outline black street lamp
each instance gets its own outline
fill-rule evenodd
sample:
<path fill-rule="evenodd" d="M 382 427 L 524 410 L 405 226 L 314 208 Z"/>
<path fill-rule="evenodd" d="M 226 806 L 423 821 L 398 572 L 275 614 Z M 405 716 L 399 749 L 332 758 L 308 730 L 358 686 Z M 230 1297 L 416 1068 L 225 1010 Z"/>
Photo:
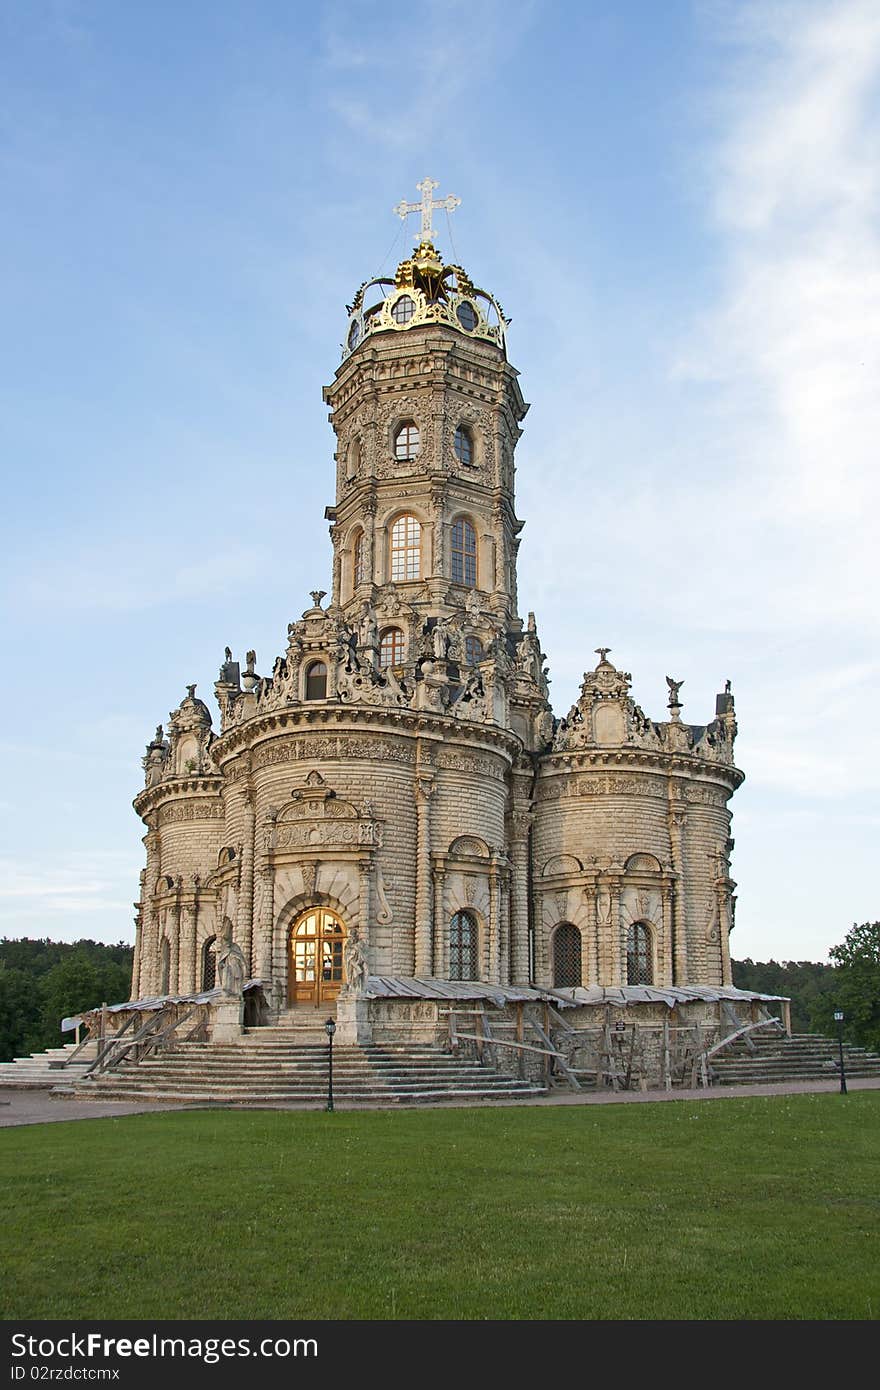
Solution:
<path fill-rule="evenodd" d="M 842 1029 L 842 1025 L 844 1017 L 844 1012 L 839 1010 L 834 1012 L 834 1019 L 837 1025 L 837 1030 L 839 1047 L 840 1091 L 841 1094 L 847 1094 L 847 1088 L 845 1070 Z"/>
<path fill-rule="evenodd" d="M 336 1024 L 334 1019 L 328 1018 L 324 1025 L 328 1038 L 328 1096 L 326 1108 L 328 1112 L 334 1112 L 333 1087 L 333 1040 L 336 1029 Z"/>

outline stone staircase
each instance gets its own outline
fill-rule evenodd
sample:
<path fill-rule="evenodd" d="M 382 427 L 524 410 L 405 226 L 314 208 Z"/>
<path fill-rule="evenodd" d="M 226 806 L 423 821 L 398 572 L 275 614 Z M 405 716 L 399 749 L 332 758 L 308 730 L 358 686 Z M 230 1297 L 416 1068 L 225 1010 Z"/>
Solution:
<path fill-rule="evenodd" d="M 839 1078 L 839 1050 L 837 1040 L 810 1034 L 796 1034 L 790 1037 L 754 1034 L 755 1053 L 751 1053 L 744 1043 L 737 1043 L 711 1060 L 715 1085 L 738 1085 L 796 1081 L 835 1080 Z M 844 1045 L 845 1070 L 847 1078 L 880 1078 L 880 1057 L 857 1047 Z"/>
<path fill-rule="evenodd" d="M 181 1043 L 175 1049 L 97 1077 L 62 1082 L 52 1094 L 71 1097 L 192 1103 L 324 1106 L 327 1100 L 328 1051 L 321 1022 L 322 1043 L 301 1040 L 307 1028 L 278 1026 L 253 1030 L 235 1044 Z M 334 1103 L 366 1105 L 427 1104 L 443 1101 L 488 1101 L 507 1098 L 525 1099 L 546 1095 L 543 1086 L 505 1074 L 471 1059 L 452 1057 L 429 1045 L 333 1045 Z"/>
<path fill-rule="evenodd" d="M 76 1049 L 76 1044 L 72 1043 L 5 1063 L 0 1063 L 0 1088 L 43 1089 L 53 1088 L 66 1078 L 71 1081 L 82 1076 L 86 1067 L 96 1058 L 97 1044 L 91 1041 L 84 1048 L 75 1061 L 66 1066 L 61 1065 Z"/>

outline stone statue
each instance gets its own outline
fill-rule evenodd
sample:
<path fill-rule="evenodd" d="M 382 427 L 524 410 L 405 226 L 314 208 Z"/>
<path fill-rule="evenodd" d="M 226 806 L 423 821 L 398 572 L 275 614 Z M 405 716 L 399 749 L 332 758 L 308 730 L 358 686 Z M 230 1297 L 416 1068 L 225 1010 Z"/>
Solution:
<path fill-rule="evenodd" d="M 360 938 L 358 929 L 353 927 L 349 936 L 345 952 L 345 987 L 348 994 L 362 997 L 366 990 L 368 974 L 368 966 L 365 946 Z"/>
<path fill-rule="evenodd" d="M 441 619 L 433 628 L 432 637 L 433 655 L 435 660 L 445 660 L 448 654 L 450 641 L 450 633 Z"/>
<path fill-rule="evenodd" d="M 228 995 L 241 996 L 247 977 L 247 964 L 241 948 L 233 941 L 231 924 L 227 917 L 221 928 L 215 949 L 219 985 Z"/>
<path fill-rule="evenodd" d="M 366 648 L 371 649 L 378 646 L 378 627 L 374 613 L 369 609 L 365 611 L 360 626 L 360 645 Z"/>
<path fill-rule="evenodd" d="M 681 687 L 684 683 L 684 680 L 676 681 L 666 675 L 666 682 L 670 691 L 670 696 L 669 703 L 670 707 L 680 705 L 679 692 Z"/>

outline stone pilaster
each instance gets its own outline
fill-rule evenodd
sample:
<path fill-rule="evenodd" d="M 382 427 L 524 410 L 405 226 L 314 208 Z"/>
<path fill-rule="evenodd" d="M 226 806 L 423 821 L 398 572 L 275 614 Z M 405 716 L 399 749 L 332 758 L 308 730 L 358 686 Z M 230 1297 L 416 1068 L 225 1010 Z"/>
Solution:
<path fill-rule="evenodd" d="M 499 871 L 496 857 L 493 855 L 489 871 L 489 909 L 487 953 L 488 957 L 486 979 L 491 983 L 500 983 L 500 902 Z"/>
<path fill-rule="evenodd" d="M 255 800 L 253 790 L 248 786 L 244 791 L 243 823 L 244 827 L 242 851 L 241 876 L 236 925 L 236 939 L 245 957 L 249 977 L 254 972 L 253 950 L 254 863 L 255 845 Z"/>
<path fill-rule="evenodd" d="M 274 904 L 275 872 L 274 865 L 266 858 L 259 869 L 259 896 L 260 912 L 257 924 L 258 940 L 256 955 L 256 972 L 259 978 L 266 981 L 273 977 L 273 942 L 275 909 Z"/>
<path fill-rule="evenodd" d="M 596 884 L 592 882 L 582 890 L 587 919 L 582 934 L 582 968 L 581 983 L 585 986 L 600 982 L 597 921 Z"/>
<path fill-rule="evenodd" d="M 180 921 L 181 913 L 179 896 L 177 901 L 169 908 L 166 920 L 166 930 L 169 937 L 170 946 L 169 961 L 169 993 L 173 994 L 179 992 L 180 936 Z"/>
<path fill-rule="evenodd" d="M 415 781 L 415 795 L 417 819 L 417 849 L 416 882 L 414 973 L 419 976 L 432 974 L 432 901 L 430 823 L 430 800 L 434 790 L 433 775 L 418 771 Z"/>
<path fill-rule="evenodd" d="M 659 977 L 657 983 L 661 985 L 670 985 L 674 983 L 674 966 L 672 950 L 673 931 L 672 926 L 673 918 L 674 884 L 668 879 L 664 879 L 661 895 L 662 953 L 659 963 Z"/>
<path fill-rule="evenodd" d="M 685 984 L 688 980 L 688 957 L 685 914 L 682 840 L 687 817 L 684 801 L 670 799 L 669 824 L 671 858 L 676 881 L 672 902 L 672 916 L 673 984 Z"/>
<path fill-rule="evenodd" d="M 510 901 L 511 972 L 511 982 L 516 985 L 528 985 L 530 976 L 529 947 L 529 830 L 533 815 L 527 810 L 519 809 L 511 813 L 509 820 L 509 844 L 511 864 Z"/>
<path fill-rule="evenodd" d="M 434 896 L 433 951 L 433 974 L 440 978 L 448 978 L 448 933 L 444 910 L 445 869 L 445 856 L 435 856 L 433 871 Z"/>
<path fill-rule="evenodd" d="M 196 926 L 197 904 L 195 900 L 181 905 L 180 920 L 180 945 L 178 983 L 178 990 L 182 993 L 196 992 L 200 989 L 201 981 L 197 979 L 196 948 Z"/>
<path fill-rule="evenodd" d="M 154 898 L 156 883 L 161 867 L 161 843 L 158 830 L 151 828 L 144 838 L 147 854 L 144 891 L 144 925 L 141 962 L 141 983 L 140 992 L 143 997 L 148 997 L 158 992 L 159 976 L 159 913 Z"/>

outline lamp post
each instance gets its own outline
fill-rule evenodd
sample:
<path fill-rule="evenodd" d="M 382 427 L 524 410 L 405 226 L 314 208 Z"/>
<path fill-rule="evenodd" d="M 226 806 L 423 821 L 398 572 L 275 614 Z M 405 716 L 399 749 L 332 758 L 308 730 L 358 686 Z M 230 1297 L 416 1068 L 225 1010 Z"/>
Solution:
<path fill-rule="evenodd" d="M 834 1019 L 836 1023 L 839 1047 L 840 1089 L 840 1094 L 847 1094 L 847 1088 L 845 1070 L 842 1029 L 842 1025 L 844 1017 L 844 1012 L 839 1010 L 834 1012 Z"/>
<path fill-rule="evenodd" d="M 328 1018 L 324 1025 L 328 1038 L 328 1096 L 326 1109 L 329 1113 L 334 1111 L 333 1088 L 333 1040 L 336 1029 L 336 1023 L 334 1019 Z"/>

